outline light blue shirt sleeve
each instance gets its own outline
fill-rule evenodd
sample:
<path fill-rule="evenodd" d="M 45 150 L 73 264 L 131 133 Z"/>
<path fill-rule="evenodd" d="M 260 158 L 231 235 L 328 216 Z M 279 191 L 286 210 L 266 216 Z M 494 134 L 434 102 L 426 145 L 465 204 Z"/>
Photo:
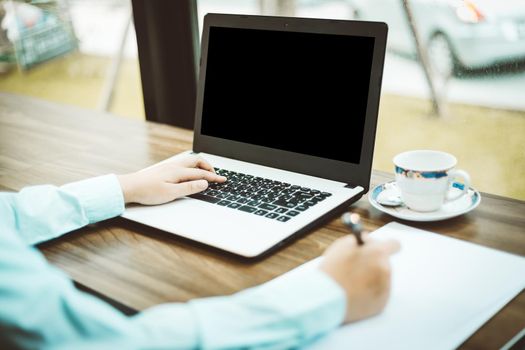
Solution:
<path fill-rule="evenodd" d="M 61 187 L 46 185 L 23 188 L 19 193 L 0 193 L 0 202 L 4 204 L 2 213 L 2 221 L 6 221 L 10 229 L 15 232 L 28 244 L 35 244 L 55 238 L 63 234 L 90 224 L 120 215 L 124 210 L 124 200 L 118 179 L 115 175 L 106 175 L 68 184 Z"/>
<path fill-rule="evenodd" d="M 346 302 L 343 290 L 331 279 L 319 270 L 304 270 L 230 296 L 198 299 L 185 303 L 164 304 L 143 311 L 134 316 L 127 316 L 97 298 L 77 290 L 67 276 L 49 264 L 38 251 L 30 245 L 54 238 L 85 225 L 119 215 L 125 210 L 123 196 L 116 175 L 108 175 L 58 187 L 50 186 L 29 187 L 18 193 L 0 193 L 0 348 L 55 349 L 224 349 L 238 348 L 281 349 L 300 347 L 338 326 L 344 318 Z"/>

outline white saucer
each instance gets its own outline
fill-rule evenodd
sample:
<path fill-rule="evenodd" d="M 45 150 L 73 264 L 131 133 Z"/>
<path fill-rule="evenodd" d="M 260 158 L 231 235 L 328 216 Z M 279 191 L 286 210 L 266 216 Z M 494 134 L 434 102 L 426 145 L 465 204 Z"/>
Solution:
<path fill-rule="evenodd" d="M 476 208 L 481 203 L 481 197 L 479 192 L 472 188 L 469 188 L 467 195 L 463 196 L 456 200 L 444 204 L 439 210 L 431 212 L 418 212 L 410 209 L 404 205 L 396 207 L 390 207 L 379 204 L 377 200 L 378 196 L 384 196 L 388 198 L 392 196 L 399 196 L 399 190 L 395 181 L 391 181 L 377 186 L 369 192 L 369 201 L 373 207 L 383 212 L 398 218 L 411 221 L 420 221 L 420 222 L 444 220 L 464 214 Z M 463 184 L 454 182 L 452 191 L 461 191 L 463 188 Z"/>

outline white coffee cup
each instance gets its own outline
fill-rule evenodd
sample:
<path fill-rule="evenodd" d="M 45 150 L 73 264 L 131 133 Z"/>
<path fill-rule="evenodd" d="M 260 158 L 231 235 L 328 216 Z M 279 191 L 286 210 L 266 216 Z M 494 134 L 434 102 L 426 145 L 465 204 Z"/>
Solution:
<path fill-rule="evenodd" d="M 401 192 L 401 197 L 406 206 L 413 210 L 423 212 L 429 212 L 439 210 L 444 203 L 456 200 L 467 194 L 470 183 L 470 177 L 466 171 L 453 169 L 457 163 L 457 159 L 452 155 L 441 151 L 423 150 L 416 150 L 401 153 L 395 156 L 393 160 L 395 167 L 397 185 Z M 451 190 L 454 180 L 460 178 L 464 184 L 462 192 L 452 194 Z"/>

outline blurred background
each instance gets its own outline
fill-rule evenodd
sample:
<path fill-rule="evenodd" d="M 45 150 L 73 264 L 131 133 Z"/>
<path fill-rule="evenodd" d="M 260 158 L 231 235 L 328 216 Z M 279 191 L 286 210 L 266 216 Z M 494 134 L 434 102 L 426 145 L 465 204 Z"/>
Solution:
<path fill-rule="evenodd" d="M 525 200 L 525 70 L 525 2 L 521 0 L 227 0 L 197 0 L 199 28 L 206 13 L 231 13 L 383 21 L 389 24 L 388 52 L 386 58 L 374 162 L 374 169 L 393 172 L 392 158 L 397 153 L 411 149 L 437 149 L 455 154 L 460 166 L 472 175 L 473 186 L 482 191 Z M 20 94 L 101 111 L 108 111 L 126 118 L 145 119 L 137 46 L 129 0 L 112 0 L 26 1 L 0 0 L 0 91 Z"/>

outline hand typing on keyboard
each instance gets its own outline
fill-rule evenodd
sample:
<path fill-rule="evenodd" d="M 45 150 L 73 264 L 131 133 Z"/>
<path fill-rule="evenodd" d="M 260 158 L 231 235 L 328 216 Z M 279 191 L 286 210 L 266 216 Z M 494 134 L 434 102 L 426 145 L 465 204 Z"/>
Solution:
<path fill-rule="evenodd" d="M 131 174 L 123 175 L 118 176 L 126 203 L 137 203 L 149 205 L 162 204 L 173 200 L 182 197 L 206 190 L 208 187 L 208 183 L 222 183 L 226 181 L 226 177 L 216 174 L 212 166 L 200 156 L 193 156 L 180 157 Z"/>

